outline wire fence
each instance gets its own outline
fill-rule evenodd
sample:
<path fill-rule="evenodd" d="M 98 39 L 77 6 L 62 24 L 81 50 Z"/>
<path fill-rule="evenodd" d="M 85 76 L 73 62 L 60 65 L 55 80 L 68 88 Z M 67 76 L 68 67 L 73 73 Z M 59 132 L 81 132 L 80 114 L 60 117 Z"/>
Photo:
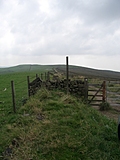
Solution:
<path fill-rule="evenodd" d="M 17 111 L 23 104 L 24 106 L 25 101 L 29 98 L 28 91 L 28 85 L 27 78 L 26 74 L 23 76 L 15 74 L 16 75 L 10 75 L 6 76 L 6 74 L 4 78 L 1 77 L 0 82 L 0 116 L 4 115 L 7 111 L 7 113 L 15 112 L 15 110 Z M 36 74 L 35 76 L 35 74 L 31 76 L 31 74 L 29 77 L 31 83 L 35 78 L 39 76 L 42 77 L 43 81 L 46 77 L 46 73 L 39 73 L 41 74 Z M 14 87 L 14 99 L 15 102 L 13 102 L 13 93 L 12 89 L 13 89 L 12 87 Z M 14 104 L 12 103 L 15 103 L 15 107 L 16 107 L 14 111 Z M 12 82 L 13 84 L 15 86 L 12 86 Z M 11 82 L 10 79 L 13 79 Z"/>
<path fill-rule="evenodd" d="M 11 78 L 13 79 L 15 78 L 15 80 L 13 80 L 14 85 L 14 93 L 15 105 L 17 111 L 26 101 L 29 97 L 28 79 L 26 75 L 25 76 L 21 78 L 20 75 L 16 78 L 15 76 L 17 76 L 15 75 Z M 8 82 L 7 83 L 5 79 L 5 84 L 2 80 L 0 87 L 0 115 L 7 111 L 8 112 L 13 112 L 14 110 L 14 103 L 12 99 L 13 97 L 12 87 L 10 81 Z M 107 102 L 109 102 L 111 106 L 119 106 L 120 108 L 120 81 L 107 81 L 106 84 L 106 98 Z M 43 73 L 31 75 L 29 77 L 29 81 L 31 82 L 33 81 L 38 77 L 42 80 L 44 81 L 52 79 L 53 81 L 59 77 L 60 79 L 66 76 L 63 76 L 64 74 L 57 73 L 53 74 L 49 72 L 47 73 Z M 78 78 L 76 74 L 74 76 L 72 75 L 68 76 L 73 80 L 77 78 L 83 80 L 84 77 L 82 77 L 79 75 L 78 74 Z M 88 83 L 94 82 L 93 83 L 99 82 L 100 84 L 101 82 L 101 80 L 95 79 L 88 79 Z M 9 80 L 10 78 L 6 77 L 5 78 Z"/>

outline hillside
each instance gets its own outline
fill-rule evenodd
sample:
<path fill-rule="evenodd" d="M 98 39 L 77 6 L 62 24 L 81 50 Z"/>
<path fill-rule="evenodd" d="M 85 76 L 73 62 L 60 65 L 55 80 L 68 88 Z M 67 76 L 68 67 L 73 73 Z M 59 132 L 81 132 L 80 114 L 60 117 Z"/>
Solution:
<path fill-rule="evenodd" d="M 87 78 L 97 78 L 111 80 L 120 80 L 120 72 L 118 72 L 107 70 L 101 70 L 84 67 L 78 66 L 69 66 L 69 69 L 70 75 L 78 75 L 85 76 Z M 65 72 L 66 69 L 65 66 L 60 66 L 62 67 L 58 67 L 56 68 L 58 71 Z"/>
<path fill-rule="evenodd" d="M 69 68 L 70 74 L 75 75 L 77 74 L 78 75 L 84 76 L 92 78 L 95 77 L 103 79 L 114 80 L 120 80 L 120 72 L 118 72 L 107 70 L 101 70 L 95 69 L 84 67 L 78 66 L 74 66 L 70 65 Z M 33 65 L 29 64 L 27 65 L 20 65 L 12 67 L 6 68 L 0 68 L 0 74 L 4 74 L 18 72 L 38 71 L 43 70 L 47 70 L 45 71 L 52 70 L 54 68 L 58 70 L 59 71 L 65 72 L 66 68 L 66 66 L 64 65 Z"/>
<path fill-rule="evenodd" d="M 29 72 L 40 71 L 43 70 L 41 71 L 45 70 L 43 71 L 47 70 L 45 71 L 52 70 L 54 68 L 63 66 L 65 65 L 39 65 L 35 64 L 37 65 L 33 64 L 35 65 L 29 64 L 25 64 L 27 65 L 20 65 L 11 67 L 1 68 L 0 69 L 0 74 L 17 73 L 16 72 L 20 73 L 18 72 Z"/>
<path fill-rule="evenodd" d="M 31 71 L 29 72 L 34 71 L 44 70 L 47 69 L 45 70 L 50 69 L 53 67 L 48 65 L 47 66 L 41 65 L 33 65 L 29 64 L 27 65 L 20 65 L 12 67 L 4 68 L 0 68 L 0 74 L 14 73 L 17 72 L 26 72 Z"/>
<path fill-rule="evenodd" d="M 58 91 L 49 91 L 44 89 L 39 91 L 35 96 L 30 98 L 30 99 L 25 105 L 21 107 L 16 115 L 10 114 L 7 117 L 6 122 L 4 116 L 1 120 L 0 127 L 1 128 L 0 137 L 1 138 L 0 145 L 1 159 L 11 159 L 16 160 L 29 159 L 40 160 L 38 159 L 47 160 L 51 160 L 55 159 L 60 160 L 72 160 L 74 159 L 78 160 L 90 159 L 88 160 L 105 159 L 114 159 L 116 160 L 120 159 L 120 153 L 119 155 L 120 148 L 120 144 L 118 140 L 117 133 L 117 124 L 112 120 L 100 114 L 95 110 L 89 106 L 86 105 L 76 98 Z"/>

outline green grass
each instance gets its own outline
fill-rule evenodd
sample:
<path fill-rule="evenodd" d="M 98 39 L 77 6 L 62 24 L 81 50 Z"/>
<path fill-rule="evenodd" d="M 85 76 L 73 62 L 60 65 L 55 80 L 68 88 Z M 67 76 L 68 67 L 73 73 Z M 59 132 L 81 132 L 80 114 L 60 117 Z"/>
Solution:
<path fill-rule="evenodd" d="M 6 124 L 10 129 L 11 124 L 15 123 L 18 118 L 18 115 L 15 115 L 13 112 L 12 96 L 11 85 L 11 80 L 15 81 L 14 82 L 15 91 L 15 95 L 16 107 L 17 113 L 22 104 L 22 100 L 25 98 L 28 98 L 27 78 L 27 76 L 29 76 L 31 82 L 34 78 L 35 79 L 37 73 L 40 77 L 40 74 L 45 72 L 45 71 L 41 69 L 42 70 L 31 72 L 20 72 L 5 74 L 0 75 L 0 135 L 1 133 L 0 138 L 0 154 L 1 152 L 1 142 L 2 138 L 4 140 L 3 134 L 5 134 L 6 134 L 6 140 L 7 140 L 9 136 L 9 132 L 7 135 L 5 129 L 6 128 Z"/>
<path fill-rule="evenodd" d="M 36 78 L 36 74 L 38 74 L 39 77 L 41 77 L 41 73 L 43 74 L 43 78 L 45 78 L 45 70 L 41 70 L 43 69 L 39 70 L 39 73 L 36 69 L 36 71 L 26 72 L 17 72 L 13 73 L 5 74 L 0 75 L 0 103 L 1 101 L 0 105 L 0 109 L 3 108 L 6 110 L 10 109 L 11 112 L 12 102 L 12 95 L 11 82 L 13 79 L 14 83 L 15 93 L 16 103 L 18 107 L 21 105 L 21 100 L 28 97 L 28 91 L 27 76 L 29 76 L 30 80 L 30 82 Z"/>
<path fill-rule="evenodd" d="M 52 160 L 56 159 L 61 160 L 74 160 L 72 159 L 81 160 L 89 160 L 93 159 L 110 160 L 114 160 L 120 159 L 120 155 L 119 153 L 120 147 L 120 143 L 117 136 L 117 126 L 116 122 L 101 115 L 97 111 L 86 105 L 76 98 L 59 91 L 50 91 L 42 89 L 34 96 L 30 98 L 24 106 L 23 106 L 21 102 L 22 98 L 28 97 L 27 88 L 27 76 L 30 76 L 30 82 L 34 79 L 36 75 L 45 72 L 46 68 L 39 70 L 34 70 L 30 72 L 17 72 L 17 70 L 8 74 L 4 74 L 0 75 L 0 138 L 0 159 L 27 160 L 33 159 L 36 160 L 47 160 L 45 159 Z M 14 115 L 12 105 L 11 84 L 11 80 L 14 80 L 17 109 L 17 113 Z M 3 90 L 6 88 L 6 91 Z"/>
<path fill-rule="evenodd" d="M 32 64 L 34 65 L 30 64 L 26 64 L 24 65 L 20 65 L 11 67 L 1 68 L 0 69 L 0 73 L 1 75 L 6 74 L 14 73 L 23 72 L 36 72 L 37 70 L 37 73 L 41 71 L 42 70 L 43 72 L 43 70 L 47 72 L 48 71 L 53 69 L 51 68 L 54 68 L 62 66 L 63 65 L 42 65 Z"/>
<path fill-rule="evenodd" d="M 55 91 L 49 91 L 42 88 L 35 96 L 31 97 L 29 101 L 23 106 L 19 110 L 16 114 L 12 114 L 8 116 L 7 124 L 4 124 L 5 119 L 3 117 L 3 127 L 1 124 L 1 128 L 0 137 L 1 138 L 0 145 L 0 150 L 6 158 L 11 159 L 18 160 L 29 159 L 40 160 L 38 159 L 47 160 L 74 160 L 72 159 L 81 160 L 89 160 L 98 159 L 105 160 L 120 159 L 120 153 L 119 155 L 120 148 L 120 144 L 118 140 L 117 133 L 117 124 L 113 120 L 109 119 L 104 116 L 99 114 L 96 110 L 84 104 L 79 100 L 72 96 L 64 94 L 63 92 Z M 4 154 L 7 148 L 11 149 L 11 154 Z"/>

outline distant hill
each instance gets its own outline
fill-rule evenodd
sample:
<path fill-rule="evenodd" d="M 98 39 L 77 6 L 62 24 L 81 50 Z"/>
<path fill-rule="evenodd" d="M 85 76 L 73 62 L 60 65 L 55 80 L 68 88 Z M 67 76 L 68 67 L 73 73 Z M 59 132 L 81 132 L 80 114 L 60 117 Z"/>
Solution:
<path fill-rule="evenodd" d="M 102 79 L 113 80 L 119 80 L 120 82 L 120 72 L 113 71 L 107 70 L 101 70 L 84 67 L 78 66 L 69 66 L 69 71 L 71 75 L 78 75 L 85 76 L 87 78 L 93 78 L 93 77 Z M 61 67 L 55 68 L 59 71 L 63 71 L 64 73 L 66 69 L 64 65 L 64 68 L 63 66 Z"/>
<path fill-rule="evenodd" d="M 77 66 L 70 65 L 69 68 L 70 74 L 77 75 L 75 74 L 79 75 L 78 74 L 82 76 L 89 77 L 87 78 L 91 77 L 95 77 L 104 79 L 115 80 L 120 80 L 120 72 L 113 71 L 107 70 L 101 70 L 89 68 L 85 67 Z M 66 71 L 66 66 L 64 65 L 36 65 L 38 64 L 34 65 L 29 64 L 25 65 L 20 65 L 12 67 L 4 68 L 0 68 L 0 74 L 4 74 L 17 72 L 21 72 L 36 71 L 44 70 L 49 71 L 47 70 L 52 70 L 52 68 L 56 68 L 56 70 L 64 72 Z"/>
<path fill-rule="evenodd" d="M 18 72 L 27 72 L 31 71 L 46 70 L 51 70 L 53 66 L 51 65 L 36 65 L 38 64 L 34 65 L 28 64 L 26 65 L 21 65 L 10 67 L 4 68 L 0 68 L 0 74 L 4 74 Z"/>

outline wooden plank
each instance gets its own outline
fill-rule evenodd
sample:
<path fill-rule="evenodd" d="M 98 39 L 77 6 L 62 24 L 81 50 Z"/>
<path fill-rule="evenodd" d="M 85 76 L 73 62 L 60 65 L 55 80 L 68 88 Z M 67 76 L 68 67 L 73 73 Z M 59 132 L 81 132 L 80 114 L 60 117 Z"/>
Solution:
<path fill-rule="evenodd" d="M 102 100 L 92 100 L 92 102 L 102 102 Z M 88 99 L 88 101 L 89 101 L 89 100 Z"/>
<path fill-rule="evenodd" d="M 89 82 L 88 86 L 91 87 L 89 86 L 93 87 L 97 87 L 96 86 L 100 87 L 102 85 L 98 84 L 90 84 Z"/>
<path fill-rule="evenodd" d="M 90 105 L 95 106 L 100 106 L 100 104 L 91 104 L 90 102 Z"/>
<path fill-rule="evenodd" d="M 96 95 L 96 97 L 102 97 L 102 95 Z M 90 96 L 95 96 L 93 95 L 87 95 Z"/>
<path fill-rule="evenodd" d="M 96 92 L 99 90 L 95 89 L 97 90 L 93 89 L 95 90 L 91 89 L 87 90 L 93 92 L 91 91 Z M 102 92 L 104 90 L 100 89 L 99 92 Z"/>

